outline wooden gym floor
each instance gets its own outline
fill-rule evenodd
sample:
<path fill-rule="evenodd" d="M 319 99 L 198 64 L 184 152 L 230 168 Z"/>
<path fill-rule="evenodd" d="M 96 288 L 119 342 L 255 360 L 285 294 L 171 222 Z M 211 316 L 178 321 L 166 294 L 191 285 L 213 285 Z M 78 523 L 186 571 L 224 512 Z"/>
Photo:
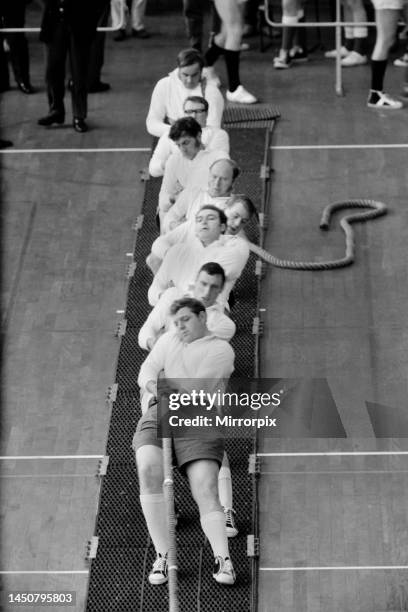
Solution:
<path fill-rule="evenodd" d="M 339 99 L 334 92 L 334 65 L 316 51 L 308 64 L 280 72 L 272 70 L 272 49 L 261 55 L 253 38 L 251 50 L 242 56 L 243 83 L 263 100 L 273 102 L 283 113 L 272 137 L 272 180 L 267 249 L 279 257 L 307 260 L 339 257 L 344 251 L 343 237 L 338 227 L 321 236 L 318 227 L 320 211 L 329 202 L 358 197 L 385 201 L 391 210 L 386 217 L 356 227 L 357 261 L 351 268 L 321 273 L 269 270 L 263 284 L 262 301 L 264 324 L 261 367 L 263 376 L 327 377 L 348 438 L 339 440 L 269 440 L 261 447 L 260 520 L 261 542 L 259 612 L 381 612 L 407 609 L 408 459 L 404 439 L 376 440 L 365 402 L 407 410 L 407 156 L 406 109 L 393 113 L 371 111 L 364 106 L 370 74 L 367 66 L 343 71 L 346 96 Z M 44 130 L 35 121 L 47 111 L 43 81 L 43 50 L 35 35 L 30 40 L 33 83 L 40 91 L 29 98 L 14 90 L 2 95 L 1 122 L 4 137 L 14 141 L 14 148 L 2 151 L 3 291 L 3 328 L 2 539 L 1 572 L 4 590 L 76 590 L 76 610 L 83 610 L 87 583 L 85 546 L 93 531 L 98 496 L 97 463 L 104 453 L 108 418 L 104 395 L 114 376 L 118 344 L 114 332 L 126 299 L 126 269 L 135 239 L 131 227 L 140 210 L 143 187 L 138 173 L 146 166 L 151 139 L 145 132 L 144 120 L 151 91 L 156 80 L 172 68 L 177 50 L 185 45 L 182 20 L 175 13 L 149 17 L 153 38 L 116 43 L 108 36 L 103 79 L 112 84 L 111 93 L 89 96 L 89 134 L 77 135 L 70 126 Z M 386 78 L 387 91 L 397 93 L 404 77 L 401 70 L 390 66 Z M 299 456 L 294 453 L 339 452 L 334 456 Z M 340 454 L 381 450 L 394 454 L 383 455 Z M 30 25 L 38 24 L 38 15 L 33 11 Z M 269 456 L 284 451 L 286 457 Z"/>

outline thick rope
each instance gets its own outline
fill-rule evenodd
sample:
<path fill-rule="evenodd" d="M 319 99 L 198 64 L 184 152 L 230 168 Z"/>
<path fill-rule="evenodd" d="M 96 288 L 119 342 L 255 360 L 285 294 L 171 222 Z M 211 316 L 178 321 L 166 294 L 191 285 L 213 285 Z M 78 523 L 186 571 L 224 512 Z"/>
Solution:
<path fill-rule="evenodd" d="M 250 250 L 263 260 L 279 268 L 303 270 L 325 270 L 339 268 L 347 266 L 353 263 L 355 258 L 355 249 L 354 232 L 350 224 L 365 221 L 378 217 L 387 213 L 387 206 L 383 203 L 374 200 L 366 199 L 357 199 L 329 204 L 323 211 L 320 223 L 320 229 L 325 230 L 329 230 L 330 219 L 332 214 L 340 210 L 350 208 L 370 208 L 371 210 L 355 214 L 350 214 L 343 217 L 339 223 L 345 234 L 346 246 L 346 253 L 344 258 L 330 261 L 312 262 L 308 262 L 284 260 L 278 259 L 267 251 L 257 245 L 250 243 Z"/>
<path fill-rule="evenodd" d="M 167 514 L 169 533 L 168 570 L 169 612 L 179 612 L 178 584 L 177 575 L 177 559 L 176 540 L 175 533 L 176 525 L 174 503 L 174 490 L 172 460 L 172 438 L 163 438 L 163 457 L 164 479 L 164 491 Z"/>

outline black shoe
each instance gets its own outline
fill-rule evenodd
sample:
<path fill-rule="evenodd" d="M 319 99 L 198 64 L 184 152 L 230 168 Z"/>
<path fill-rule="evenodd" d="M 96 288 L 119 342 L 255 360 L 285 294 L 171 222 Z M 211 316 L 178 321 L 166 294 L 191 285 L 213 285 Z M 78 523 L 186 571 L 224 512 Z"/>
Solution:
<path fill-rule="evenodd" d="M 110 90 L 111 88 L 110 84 L 100 81 L 89 87 L 89 93 L 102 93 Z"/>
<path fill-rule="evenodd" d="M 35 91 L 31 84 L 29 82 L 19 81 L 21 82 L 17 82 L 17 85 L 20 90 L 21 91 L 26 94 L 33 94 Z"/>
<path fill-rule="evenodd" d="M 0 149 L 8 148 L 9 147 L 13 146 L 13 142 L 8 140 L 0 139 Z"/>
<path fill-rule="evenodd" d="M 64 114 L 60 112 L 54 111 L 55 112 L 50 112 L 47 116 L 43 117 L 38 120 L 38 125 L 45 126 L 50 126 L 54 124 L 55 123 L 59 124 L 63 124 L 65 119 L 65 115 Z"/>
<path fill-rule="evenodd" d="M 120 29 L 114 37 L 113 40 L 117 42 L 118 42 L 122 41 L 126 39 L 126 32 L 124 29 Z"/>
<path fill-rule="evenodd" d="M 88 131 L 88 126 L 84 119 L 80 118 L 74 118 L 73 123 L 74 130 L 80 133 L 83 133 Z"/>
<path fill-rule="evenodd" d="M 145 39 L 150 38 L 151 35 L 150 34 L 145 28 L 139 29 L 141 30 L 132 29 L 132 36 L 136 38 L 138 38 Z"/>

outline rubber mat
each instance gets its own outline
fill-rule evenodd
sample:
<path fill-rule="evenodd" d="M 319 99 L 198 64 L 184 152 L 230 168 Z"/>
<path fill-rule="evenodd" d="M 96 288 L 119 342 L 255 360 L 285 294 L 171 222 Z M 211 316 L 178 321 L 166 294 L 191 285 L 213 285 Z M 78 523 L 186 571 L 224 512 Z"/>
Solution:
<path fill-rule="evenodd" d="M 225 108 L 223 116 L 223 123 L 224 127 L 234 127 L 233 124 L 240 124 L 253 121 L 264 121 L 268 120 L 270 121 L 280 117 L 280 113 L 277 108 L 269 104 L 257 104 L 252 106 L 234 105 L 229 105 Z"/>
<path fill-rule="evenodd" d="M 129 285 L 125 317 L 127 322 L 126 331 L 121 340 L 115 381 L 118 385 L 116 398 L 112 405 L 106 452 L 109 462 L 107 473 L 102 480 L 95 534 L 99 538 L 96 556 L 91 562 L 86 611 L 91 612 L 163 612 L 169 609 L 167 586 L 153 587 L 146 580 L 155 556 L 140 508 L 137 473 L 131 443 L 140 414 L 139 393 L 137 382 L 138 371 L 147 354 L 137 344 L 138 331 L 151 310 L 145 297 L 153 276 L 143 262 L 157 233 L 155 215 L 160 179 L 149 179 L 146 184 L 142 213 L 144 222 L 138 232 L 134 255 L 136 266 Z M 218 585 L 212 578 L 212 552 L 201 530 L 197 508 L 190 494 L 186 479 L 175 469 L 175 494 L 180 517 L 177 533 L 177 545 L 180 610 L 188 612 L 254 612 L 254 591 L 257 581 L 253 560 L 247 556 L 247 535 L 255 533 L 254 475 L 248 473 L 248 458 L 255 450 L 255 439 L 227 439 L 227 450 L 232 470 L 234 503 L 239 535 L 229 541 L 231 553 L 237 575 L 236 585 L 231 589 Z M 257 312 L 258 279 L 255 275 L 255 258 L 252 254 L 244 272 L 234 288 L 235 304 L 231 314 L 237 326 L 237 333 L 231 342 L 236 354 L 234 377 L 246 378 L 255 376 L 256 338 L 252 332 L 253 320 Z M 260 168 L 263 160 L 265 139 L 265 129 L 243 129 L 230 132 L 231 148 L 242 172 L 236 183 L 235 191 L 248 194 L 260 210 L 263 191 L 260 176 Z M 250 240 L 256 242 L 259 234 L 256 222 L 251 222 L 246 229 Z"/>

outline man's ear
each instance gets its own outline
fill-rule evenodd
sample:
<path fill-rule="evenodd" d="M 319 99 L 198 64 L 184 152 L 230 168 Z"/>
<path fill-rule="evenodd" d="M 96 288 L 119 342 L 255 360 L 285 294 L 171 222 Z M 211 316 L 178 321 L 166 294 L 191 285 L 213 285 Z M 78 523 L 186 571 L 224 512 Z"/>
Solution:
<path fill-rule="evenodd" d="M 224 223 L 221 223 L 220 226 L 221 234 L 225 234 L 227 227 L 228 226 Z"/>
<path fill-rule="evenodd" d="M 206 323 L 207 319 L 207 315 L 205 310 L 199 313 L 199 315 L 198 315 L 201 322 L 202 323 Z"/>

